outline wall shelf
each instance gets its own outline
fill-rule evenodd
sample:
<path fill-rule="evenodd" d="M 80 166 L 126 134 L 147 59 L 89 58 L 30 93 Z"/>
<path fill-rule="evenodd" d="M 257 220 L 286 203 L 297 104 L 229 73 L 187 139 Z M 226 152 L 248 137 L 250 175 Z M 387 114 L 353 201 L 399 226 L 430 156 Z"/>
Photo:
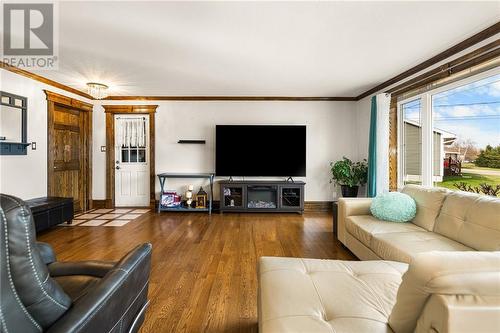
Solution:
<path fill-rule="evenodd" d="M 181 144 L 206 144 L 206 141 L 204 140 L 178 140 L 178 143 Z"/>
<path fill-rule="evenodd" d="M 27 148 L 30 144 L 31 143 L 13 142 L 8 142 L 0 141 L 0 155 L 26 155 L 27 153 Z"/>

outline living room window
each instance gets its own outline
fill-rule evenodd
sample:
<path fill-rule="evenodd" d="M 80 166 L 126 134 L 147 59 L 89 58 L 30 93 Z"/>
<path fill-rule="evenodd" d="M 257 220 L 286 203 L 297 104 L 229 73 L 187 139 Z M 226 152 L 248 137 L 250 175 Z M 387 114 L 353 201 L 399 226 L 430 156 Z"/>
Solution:
<path fill-rule="evenodd" d="M 403 184 L 420 184 L 422 180 L 421 158 L 422 154 L 422 139 L 421 122 L 422 104 L 420 99 L 414 99 L 401 104 L 401 115 L 402 123 L 400 127 L 402 132 L 401 159 L 402 180 Z"/>
<path fill-rule="evenodd" d="M 500 68 L 492 70 L 457 81 L 410 97 L 398 102 L 398 176 L 398 187 L 409 183 L 445 187 L 453 190 L 457 189 L 475 191 L 489 186 L 494 190 L 500 183 Z"/>

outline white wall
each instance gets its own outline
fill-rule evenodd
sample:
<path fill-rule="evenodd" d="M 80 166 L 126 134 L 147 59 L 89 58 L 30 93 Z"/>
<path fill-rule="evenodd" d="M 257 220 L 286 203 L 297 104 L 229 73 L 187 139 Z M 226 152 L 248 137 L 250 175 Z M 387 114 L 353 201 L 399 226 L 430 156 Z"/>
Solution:
<path fill-rule="evenodd" d="M 307 124 L 307 170 L 305 199 L 309 201 L 332 200 L 334 188 L 330 183 L 329 162 L 346 156 L 356 158 L 357 148 L 353 130 L 355 120 L 355 102 L 221 102 L 211 101 L 201 102 L 167 101 L 148 103 L 135 102 L 105 101 L 102 104 L 159 104 L 156 115 L 156 172 L 207 172 L 214 171 L 214 162 L 215 124 Z M 102 106 L 96 105 L 94 109 L 94 142 L 93 193 L 94 199 L 105 199 L 105 153 L 100 151 L 100 146 L 105 146 L 105 118 Z M 178 180 L 168 184 L 168 189 L 185 192 L 185 187 L 191 180 Z M 180 139 L 206 139 L 206 145 L 189 145 L 176 143 Z M 155 192 L 159 193 L 159 185 L 157 180 Z M 197 185 L 200 183 L 192 180 L 192 183 Z"/>
<path fill-rule="evenodd" d="M 371 96 L 369 96 L 360 100 L 356 102 L 355 111 L 355 115 L 356 149 L 357 159 L 364 159 L 368 157 L 369 136 L 370 124 L 371 100 Z"/>
<path fill-rule="evenodd" d="M 156 116 L 156 172 L 172 171 L 185 172 L 206 172 L 214 170 L 214 146 L 215 124 L 307 124 L 307 171 L 306 200 L 313 201 L 331 200 L 335 189 L 329 182 L 329 162 L 346 156 L 356 158 L 358 148 L 353 129 L 356 119 L 355 102 L 210 102 L 161 102 L 149 104 L 159 104 Z M 37 142 L 37 150 L 28 149 L 28 154 L 20 156 L 0 156 L 0 191 L 18 196 L 25 199 L 47 195 L 47 104 L 44 89 L 89 102 L 81 97 L 7 71 L 0 70 L 1 90 L 28 97 L 28 142 Z M 93 199 L 105 199 L 105 153 L 100 151 L 100 146 L 105 146 L 105 116 L 98 101 L 93 113 Z M 207 139 L 207 145 L 185 145 L 177 144 L 178 139 Z M 169 184 L 169 189 L 183 191 L 187 181 L 180 180 Z M 142 104 L 134 101 L 107 101 L 106 104 Z M 158 181 L 155 190 L 159 192 Z"/>
<path fill-rule="evenodd" d="M 37 142 L 37 149 L 33 150 L 28 146 L 27 155 L 13 156 L 0 155 L 0 192 L 11 194 L 26 199 L 43 196 L 47 196 L 47 103 L 45 93 L 42 91 L 45 89 L 71 97 L 76 97 L 81 100 L 89 101 L 81 97 L 25 77 L 0 69 L 0 89 L 3 91 L 23 96 L 28 98 L 27 129 L 28 142 Z"/>

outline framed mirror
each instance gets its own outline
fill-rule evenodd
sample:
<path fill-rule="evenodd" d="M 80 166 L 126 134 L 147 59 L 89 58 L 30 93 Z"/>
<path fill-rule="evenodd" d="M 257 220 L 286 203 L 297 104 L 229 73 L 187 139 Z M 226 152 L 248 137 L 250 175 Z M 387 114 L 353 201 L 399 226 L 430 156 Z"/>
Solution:
<path fill-rule="evenodd" d="M 0 91 L 0 155 L 26 155 L 27 151 L 26 148 L 29 144 L 27 141 L 27 98 L 21 96 Z"/>

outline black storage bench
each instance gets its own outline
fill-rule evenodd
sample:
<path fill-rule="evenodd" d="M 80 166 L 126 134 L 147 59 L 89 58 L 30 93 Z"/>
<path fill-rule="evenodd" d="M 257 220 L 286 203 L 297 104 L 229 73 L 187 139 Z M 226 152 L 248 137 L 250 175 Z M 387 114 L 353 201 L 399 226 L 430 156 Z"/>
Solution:
<path fill-rule="evenodd" d="M 74 217 L 74 209 L 73 198 L 55 197 L 42 197 L 24 201 L 30 207 L 35 223 L 36 231 L 39 232 L 64 222 L 71 223 Z"/>

